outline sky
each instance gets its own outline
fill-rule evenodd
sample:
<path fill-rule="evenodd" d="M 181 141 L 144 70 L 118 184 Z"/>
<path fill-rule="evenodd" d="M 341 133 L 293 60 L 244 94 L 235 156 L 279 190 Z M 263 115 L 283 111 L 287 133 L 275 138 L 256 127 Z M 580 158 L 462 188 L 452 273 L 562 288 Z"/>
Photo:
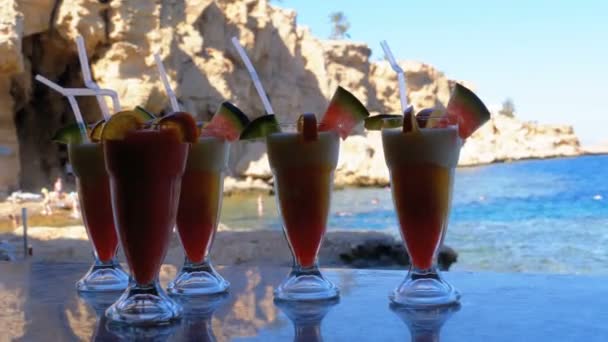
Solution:
<path fill-rule="evenodd" d="M 296 10 L 298 26 L 308 26 L 318 38 L 328 38 L 331 30 L 328 14 L 341 10 L 350 21 L 349 40 L 367 43 L 372 49 L 372 60 L 384 58 L 379 41 L 387 40 L 396 58 L 429 63 L 445 73 L 448 78 L 470 82 L 475 86 L 476 92 L 489 107 L 498 107 L 507 98 L 512 98 L 517 111 L 516 116 L 522 119 L 554 124 L 572 124 L 584 145 L 608 142 L 608 110 L 605 104 L 608 97 L 608 1 L 604 0 L 440 0 L 360 0 L 274 0 L 275 5 Z"/>

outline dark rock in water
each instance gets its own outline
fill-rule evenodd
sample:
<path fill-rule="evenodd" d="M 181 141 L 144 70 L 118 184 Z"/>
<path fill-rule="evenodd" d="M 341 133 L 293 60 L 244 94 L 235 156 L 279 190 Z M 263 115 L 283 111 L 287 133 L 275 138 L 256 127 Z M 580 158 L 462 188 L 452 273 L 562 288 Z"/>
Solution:
<path fill-rule="evenodd" d="M 396 265 L 410 266 L 409 258 L 403 244 L 401 243 L 384 240 L 368 240 L 356 246 L 347 252 L 339 255 L 341 261 L 350 266 L 356 268 L 373 268 L 392 267 Z M 442 246 L 439 251 L 438 260 L 439 268 L 445 271 L 449 270 L 450 266 L 457 261 L 457 252 L 449 246 Z"/>

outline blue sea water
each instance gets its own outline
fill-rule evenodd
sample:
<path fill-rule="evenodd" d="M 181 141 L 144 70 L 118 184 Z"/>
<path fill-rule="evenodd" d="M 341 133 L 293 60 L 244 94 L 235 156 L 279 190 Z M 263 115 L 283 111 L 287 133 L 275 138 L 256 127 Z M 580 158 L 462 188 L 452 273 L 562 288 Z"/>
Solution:
<path fill-rule="evenodd" d="M 503 272 L 520 272 L 608 274 L 608 156 L 586 156 L 574 158 L 530 161 L 457 169 L 450 222 L 445 242 L 459 253 L 459 259 L 452 269 L 471 271 L 489 270 Z M 333 199 L 329 230 L 370 230 L 383 231 L 398 235 L 398 229 L 389 188 L 364 188 L 335 191 Z M 257 211 L 257 197 L 227 197 L 224 203 L 223 222 L 233 229 L 281 229 L 273 197 L 263 197 L 264 209 L 263 216 L 259 217 Z"/>

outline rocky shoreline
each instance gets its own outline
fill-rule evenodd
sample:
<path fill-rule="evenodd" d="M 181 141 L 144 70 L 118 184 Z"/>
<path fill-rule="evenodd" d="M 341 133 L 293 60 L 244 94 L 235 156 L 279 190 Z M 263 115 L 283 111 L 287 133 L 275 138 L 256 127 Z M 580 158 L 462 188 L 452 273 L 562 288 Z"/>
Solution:
<path fill-rule="evenodd" d="M 409 262 L 402 242 L 391 235 L 379 232 L 349 231 L 331 231 L 326 234 L 319 256 L 324 267 L 381 268 L 404 268 Z M 249 231 L 234 231 L 222 225 L 217 234 L 212 250 L 212 258 L 217 265 L 262 265 L 285 266 L 291 265 L 291 257 L 282 232 L 269 230 Z M 84 226 L 69 226 L 60 228 L 52 227 L 32 227 L 28 229 L 29 240 L 33 250 L 33 259 L 41 261 L 85 261 L 91 259 L 91 248 Z M 20 228 L 10 234 L 0 234 L 0 241 L 4 241 L 2 250 L 12 249 L 12 253 L 18 256 L 22 245 L 22 229 Z M 170 246 L 165 263 L 180 266 L 183 259 L 183 253 L 177 234 L 173 234 Z M 446 270 L 457 261 L 458 254 L 452 249 L 446 246 L 441 249 L 439 257 L 441 268 Z M 124 255 L 119 252 L 119 260 L 124 261 Z"/>
<path fill-rule="evenodd" d="M 65 148 L 50 142 L 53 133 L 72 119 L 73 115 L 65 99 L 32 79 L 37 72 L 67 86 L 81 87 L 82 79 L 74 42 L 77 35 L 84 35 L 94 78 L 101 87 L 117 90 L 125 108 L 141 105 L 156 113 L 170 110 L 152 56 L 152 52 L 160 52 L 182 108 L 194 114 L 200 120 L 208 120 L 222 101 L 231 100 L 252 118 L 261 115 L 263 109 L 245 69 L 229 41 L 237 35 L 256 66 L 280 121 L 294 121 L 302 111 L 322 114 L 333 91 L 340 85 L 350 90 L 374 113 L 398 113 L 400 108 L 396 75 L 386 61 L 373 61 L 371 47 L 351 41 L 320 40 L 306 28 L 297 26 L 297 12 L 273 6 L 266 0 L 247 0 L 192 2 L 158 1 L 153 4 L 125 2 L 119 5 L 101 1 L 33 2 L 9 0 L 0 16 L 0 55 L 5 63 L 0 66 L 0 167 L 0 194 L 19 189 L 38 191 L 57 177 L 67 177 Z M 524 121 L 494 113 L 492 120 L 469 140 L 462 151 L 461 165 L 475 165 L 521 159 L 579 155 L 584 153 L 571 126 L 556 126 Z M 384 166 L 380 139 L 376 132 L 351 137 L 342 144 L 341 159 L 335 178 L 338 186 L 382 186 L 387 184 L 388 176 Z M 402 61 L 401 66 L 405 70 L 409 102 L 419 109 L 426 107 L 445 108 L 454 81 L 432 65 L 413 61 Z M 227 187 L 235 191 L 268 190 L 270 181 L 263 142 L 233 145 L 229 167 L 231 179 L 227 180 Z M 85 119 L 93 123 L 101 117 L 95 98 L 80 98 L 79 102 Z"/>

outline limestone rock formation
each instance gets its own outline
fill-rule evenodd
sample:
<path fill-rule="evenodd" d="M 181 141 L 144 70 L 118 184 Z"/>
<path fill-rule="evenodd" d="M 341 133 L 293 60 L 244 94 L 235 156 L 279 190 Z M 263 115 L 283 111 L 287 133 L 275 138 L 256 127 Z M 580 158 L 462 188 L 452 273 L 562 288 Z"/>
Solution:
<path fill-rule="evenodd" d="M 0 147 L 11 152 L 0 155 L 0 191 L 6 192 L 19 188 L 38 191 L 52 179 L 65 173 L 67 159 L 64 147 L 51 143 L 50 138 L 57 129 L 74 119 L 65 99 L 32 79 L 37 72 L 68 87 L 83 86 L 74 40 L 79 34 L 84 36 L 94 79 L 103 87 L 116 89 L 125 108 L 142 104 L 152 111 L 160 113 L 168 110 L 168 103 L 154 65 L 153 53 L 160 52 L 182 108 L 207 120 L 222 100 L 231 100 L 252 118 L 262 115 L 264 111 L 247 72 L 229 40 L 236 35 L 254 62 L 280 121 L 292 121 L 302 112 L 322 113 L 338 83 L 352 91 L 372 112 L 399 112 L 396 77 L 386 62 L 370 62 L 371 49 L 366 45 L 352 42 L 319 40 L 306 28 L 296 26 L 296 12 L 269 5 L 268 0 L 184 1 L 161 0 L 152 2 L 144 0 L 121 1 L 89 0 L 38 1 L 6 0 L 0 10 Z M 509 133 L 516 124 L 502 120 L 473 138 L 464 153 L 470 163 L 528 157 L 542 157 L 566 154 L 578 150 L 577 141 L 571 131 L 538 125 L 522 133 L 502 137 L 502 124 Z M 341 183 L 370 185 L 383 183 L 388 178 L 379 161 L 378 136 L 367 134 L 352 138 L 343 144 L 344 152 L 353 151 L 356 157 L 341 157 L 337 178 Z M 424 63 L 404 62 L 410 102 L 418 108 L 445 105 L 453 82 L 438 70 Z M 233 145 L 230 163 L 230 175 L 238 177 L 267 180 L 270 175 L 264 165 L 264 146 L 260 142 Z M 80 97 L 79 102 L 86 120 L 91 122 L 101 118 L 95 99 Z M 527 149 L 510 150 L 509 140 L 516 137 L 530 142 Z"/>

